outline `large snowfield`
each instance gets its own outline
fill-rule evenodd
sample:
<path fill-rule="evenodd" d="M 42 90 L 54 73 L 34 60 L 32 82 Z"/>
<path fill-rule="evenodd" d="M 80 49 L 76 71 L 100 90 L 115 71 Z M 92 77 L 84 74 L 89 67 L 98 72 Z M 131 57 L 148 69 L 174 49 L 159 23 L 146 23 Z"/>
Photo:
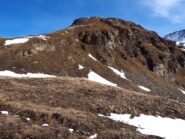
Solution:
<path fill-rule="evenodd" d="M 131 118 L 131 115 L 129 114 L 119 114 L 111 113 L 110 116 L 108 116 L 98 115 L 100 116 L 109 118 L 115 121 L 123 122 L 123 123 L 138 127 L 137 128 L 137 132 L 138 131 L 143 134 L 149 135 L 153 135 L 165 138 L 166 139 L 185 139 L 185 120 L 179 119 L 165 118 L 165 117 L 146 115 L 142 114 L 138 117 Z"/>

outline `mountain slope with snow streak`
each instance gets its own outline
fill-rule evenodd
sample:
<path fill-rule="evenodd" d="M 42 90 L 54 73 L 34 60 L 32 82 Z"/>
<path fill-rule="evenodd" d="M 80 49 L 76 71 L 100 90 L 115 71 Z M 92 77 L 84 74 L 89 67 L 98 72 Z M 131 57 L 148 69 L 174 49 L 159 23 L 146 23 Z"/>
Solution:
<path fill-rule="evenodd" d="M 132 22 L 116 18 L 111 18 L 92 17 L 88 18 L 80 18 L 74 21 L 70 27 L 43 35 L 33 35 L 20 38 L 0 38 L 0 71 L 4 71 L 6 70 L 21 74 L 30 73 L 42 73 L 50 75 L 73 77 L 79 77 L 88 78 L 88 74 L 92 71 L 99 75 L 104 79 L 118 86 L 118 87 L 146 94 L 151 94 L 155 96 L 164 96 L 185 103 L 185 97 L 178 88 L 185 89 L 185 54 L 177 48 L 174 42 L 163 39 L 156 33 L 145 29 L 139 25 Z M 139 88 L 138 85 L 144 85 L 152 91 L 147 91 Z M 7 40 L 9 45 L 5 44 Z M 18 40 L 23 38 L 23 41 Z"/>
<path fill-rule="evenodd" d="M 71 78 L 67 77 L 45 78 L 8 78 L 2 77 L 0 80 L 0 95 L 1 99 L 0 108 L 0 123 L 1 121 L 0 131 L 7 131 L 5 132 L 0 132 L 0 138 L 14 138 L 17 134 L 21 137 L 39 138 L 43 139 L 50 138 L 58 138 L 59 133 L 61 138 L 69 139 L 74 138 L 92 138 L 103 139 L 108 138 L 113 139 L 117 138 L 120 139 L 124 138 L 151 139 L 159 139 L 161 138 L 156 136 L 167 137 L 182 137 L 185 135 L 183 131 L 185 116 L 185 105 L 183 104 L 163 97 L 147 95 L 114 87 L 102 85 L 84 78 Z M 182 128 L 175 132 L 171 132 L 177 125 Z M 167 136 L 165 127 L 168 125 L 168 131 L 171 131 Z M 129 114 L 127 118 L 122 120 L 122 116 L 125 117 L 125 114 Z"/>

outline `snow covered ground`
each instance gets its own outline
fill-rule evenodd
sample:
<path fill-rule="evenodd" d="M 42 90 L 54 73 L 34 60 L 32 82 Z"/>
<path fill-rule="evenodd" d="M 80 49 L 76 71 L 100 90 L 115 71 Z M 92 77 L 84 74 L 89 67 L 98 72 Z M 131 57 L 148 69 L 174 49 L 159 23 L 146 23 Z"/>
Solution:
<path fill-rule="evenodd" d="M 49 124 L 45 123 L 41 125 L 43 126 L 41 127 L 49 127 Z"/>
<path fill-rule="evenodd" d="M 43 78 L 56 77 L 56 76 L 46 74 L 38 73 L 32 73 L 22 74 L 18 74 L 14 72 L 6 70 L 4 71 L 0 71 L 0 77 L 8 77 L 23 78 Z"/>
<path fill-rule="evenodd" d="M 97 59 L 90 54 L 87 55 L 95 61 L 99 61 Z"/>
<path fill-rule="evenodd" d="M 0 114 L 4 115 L 8 115 L 10 113 L 7 111 L 0 111 Z"/>
<path fill-rule="evenodd" d="M 69 130 L 72 134 L 74 131 L 74 129 L 70 128 L 69 129 Z"/>
<path fill-rule="evenodd" d="M 185 51 L 185 40 L 181 41 L 177 41 L 176 44 L 177 45 L 184 51 Z"/>
<path fill-rule="evenodd" d="M 150 92 L 151 90 L 149 88 L 139 85 L 138 86 L 139 88 L 147 92 Z"/>
<path fill-rule="evenodd" d="M 185 120 L 180 119 L 164 118 L 159 116 L 155 117 L 155 116 L 141 114 L 139 117 L 129 118 L 132 116 L 129 114 L 117 114 L 111 113 L 111 115 L 109 116 L 98 115 L 101 116 L 106 117 L 116 121 L 122 122 L 133 126 L 136 126 L 138 131 L 143 134 L 149 135 L 153 135 L 162 137 L 166 139 L 185 139 L 185 131 L 184 133 L 185 125 Z"/>
<path fill-rule="evenodd" d="M 79 65 L 79 70 L 83 69 L 85 68 L 81 65 Z"/>
<path fill-rule="evenodd" d="M 122 78 L 128 80 L 129 80 L 125 75 L 125 74 L 122 70 L 121 72 L 118 70 L 112 67 L 107 67 L 110 69 L 116 74 Z"/>
<path fill-rule="evenodd" d="M 29 38 L 36 38 L 44 40 L 48 40 L 46 39 L 50 37 L 43 35 L 37 35 L 35 36 L 29 36 Z"/>
<path fill-rule="evenodd" d="M 181 45 L 181 43 L 184 47 L 185 45 L 185 41 L 180 41 L 176 42 L 176 45 Z"/>
<path fill-rule="evenodd" d="M 90 71 L 88 75 L 88 79 L 92 81 L 93 81 L 103 84 L 115 87 L 117 87 L 117 84 L 115 84 L 105 79 L 99 75 L 92 71 Z"/>
<path fill-rule="evenodd" d="M 29 39 L 34 38 L 38 38 L 43 40 L 47 40 L 48 37 L 47 37 L 43 35 L 39 35 L 35 36 L 29 36 L 21 38 L 17 38 L 8 40 L 6 40 L 4 44 L 5 46 L 14 44 L 18 44 L 25 43 L 29 41 Z"/>
<path fill-rule="evenodd" d="M 28 121 L 30 121 L 32 119 L 28 118 L 24 118 Z"/>
<path fill-rule="evenodd" d="M 89 137 L 91 139 L 97 138 L 97 134 L 95 134 Z"/>
<path fill-rule="evenodd" d="M 6 40 L 4 45 L 9 45 L 16 44 L 25 43 L 29 41 L 29 38 L 18 38 L 16 39 L 10 40 Z"/>
<path fill-rule="evenodd" d="M 184 94 L 185 94 L 185 91 L 179 88 L 180 91 Z"/>

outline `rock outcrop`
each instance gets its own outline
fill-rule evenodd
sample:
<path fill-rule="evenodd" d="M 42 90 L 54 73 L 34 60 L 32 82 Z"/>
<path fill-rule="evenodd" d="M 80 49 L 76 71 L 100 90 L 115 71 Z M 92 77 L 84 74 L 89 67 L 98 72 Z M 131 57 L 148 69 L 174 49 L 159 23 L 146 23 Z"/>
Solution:
<path fill-rule="evenodd" d="M 127 21 L 115 18 L 110 18 L 93 17 L 89 18 L 82 18 L 75 20 L 73 24 L 68 28 L 47 34 L 45 34 L 45 39 L 37 37 L 37 38 L 31 37 L 27 43 L 13 44 L 9 46 L 5 46 L 5 41 L 9 39 L 0 39 L 0 70 L 12 70 L 16 72 L 38 72 L 52 74 L 60 76 L 81 77 L 87 78 L 90 71 L 93 71 L 105 79 L 114 83 L 121 87 L 131 90 L 146 92 L 138 88 L 138 85 L 143 85 L 151 89 L 151 94 L 165 96 L 185 102 L 185 96 L 178 90 L 178 86 L 185 88 L 185 52 L 184 52 L 176 46 L 175 42 L 161 38 L 157 33 L 147 30 L 140 26 L 132 22 Z M 113 67 L 119 71 L 123 71 L 130 80 L 125 80 L 112 71 L 109 67 Z M 89 57 L 90 53 L 96 60 L 96 61 Z M 79 69 L 79 65 L 83 65 L 84 69 Z"/>

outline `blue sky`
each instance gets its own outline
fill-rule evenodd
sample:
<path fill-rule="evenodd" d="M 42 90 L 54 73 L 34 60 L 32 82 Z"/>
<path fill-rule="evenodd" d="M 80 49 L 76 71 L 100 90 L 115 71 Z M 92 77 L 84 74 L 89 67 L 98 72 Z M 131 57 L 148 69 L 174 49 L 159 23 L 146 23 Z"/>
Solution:
<path fill-rule="evenodd" d="M 0 19 L 1 17 L 0 26 L 0 36 L 6 37 L 21 36 L 32 34 L 38 34 L 51 32 L 60 29 L 65 28 L 71 24 L 76 18 L 83 17 L 97 16 L 108 17 L 117 17 L 122 19 L 129 20 L 141 25 L 146 28 L 158 32 L 162 36 L 167 33 L 172 32 L 178 30 L 185 29 L 185 9 L 184 11 L 185 4 L 185 0 L 0 0 Z"/>

